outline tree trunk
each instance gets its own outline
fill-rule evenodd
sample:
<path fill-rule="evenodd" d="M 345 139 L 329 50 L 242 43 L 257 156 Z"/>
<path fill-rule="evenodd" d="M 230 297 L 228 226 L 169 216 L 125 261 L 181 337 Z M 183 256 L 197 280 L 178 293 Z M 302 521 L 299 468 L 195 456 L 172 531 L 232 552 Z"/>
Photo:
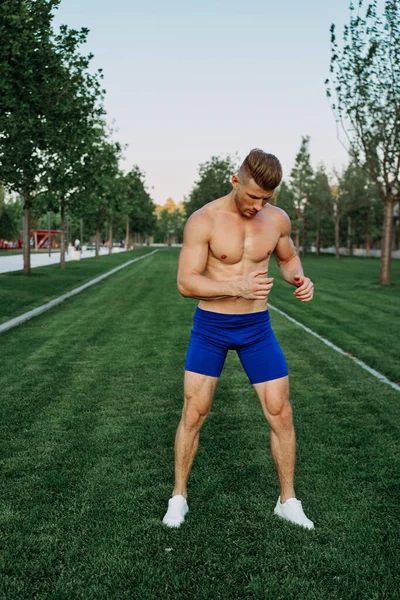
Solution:
<path fill-rule="evenodd" d="M 69 250 L 69 222 L 68 215 L 65 215 L 65 219 L 64 238 L 64 246 L 66 254 L 68 254 Z"/>
<path fill-rule="evenodd" d="M 129 219 L 127 219 L 126 224 L 126 251 L 130 250 L 129 249 Z"/>
<path fill-rule="evenodd" d="M 300 231 L 299 227 L 296 227 L 296 235 L 295 240 L 296 250 L 297 254 L 299 254 L 300 242 Z"/>
<path fill-rule="evenodd" d="M 30 211 L 28 198 L 26 195 L 24 205 L 23 228 L 23 257 L 24 263 L 23 270 L 24 274 L 31 274 L 30 249 Z"/>
<path fill-rule="evenodd" d="M 398 201 L 397 209 L 396 214 L 397 215 L 394 226 L 394 250 L 399 250 L 400 248 L 400 228 L 399 224 L 400 214 L 400 201 Z"/>
<path fill-rule="evenodd" d="M 366 256 L 369 257 L 370 255 L 370 244 L 369 225 L 369 213 L 368 211 L 366 221 L 365 240 L 366 252 Z"/>
<path fill-rule="evenodd" d="M 351 258 L 353 255 L 353 243 L 352 226 L 352 222 L 351 217 L 348 217 L 348 254 Z"/>
<path fill-rule="evenodd" d="M 109 255 L 112 254 L 113 235 L 112 223 L 111 221 L 109 224 Z"/>
<path fill-rule="evenodd" d="M 338 218 L 337 218 L 335 222 L 335 249 L 336 259 L 338 259 L 340 258 L 339 249 L 339 224 L 340 222 Z"/>
<path fill-rule="evenodd" d="M 316 246 L 316 255 L 320 256 L 321 240 L 321 224 L 319 220 L 317 222 L 317 227 Z"/>
<path fill-rule="evenodd" d="M 61 202 L 61 223 L 60 228 L 61 232 L 60 241 L 60 268 L 63 269 L 65 268 L 65 206 L 63 202 Z"/>
<path fill-rule="evenodd" d="M 95 253 L 95 257 L 97 260 L 100 256 L 99 249 L 100 251 L 100 226 L 98 223 L 96 226 L 96 241 L 95 248 L 96 248 Z"/>
<path fill-rule="evenodd" d="M 388 198 L 385 203 L 384 214 L 384 222 L 383 239 L 380 270 L 380 279 L 379 283 L 382 285 L 390 285 L 390 268 L 392 245 L 393 219 L 394 209 L 394 203 L 391 198 Z"/>

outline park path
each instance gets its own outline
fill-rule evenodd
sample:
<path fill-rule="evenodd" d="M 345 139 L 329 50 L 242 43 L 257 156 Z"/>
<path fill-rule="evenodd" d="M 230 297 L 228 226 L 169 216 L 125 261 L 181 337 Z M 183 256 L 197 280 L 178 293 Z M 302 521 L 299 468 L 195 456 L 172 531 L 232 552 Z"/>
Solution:
<path fill-rule="evenodd" d="M 3 273 L 21 270 L 23 269 L 23 255 L 0 256 L 0 273 Z M 53 252 L 50 257 L 47 253 L 39 254 L 31 254 L 31 266 L 32 268 L 44 266 L 52 264 L 57 264 L 60 260 L 60 256 L 59 252 Z M 82 251 L 81 258 L 90 258 L 95 256 L 95 250 L 87 250 Z M 100 248 L 100 254 L 104 255 L 108 254 L 108 248 Z M 66 253 L 66 261 L 71 261 L 71 253 Z M 122 248 L 117 251 L 125 251 Z"/>

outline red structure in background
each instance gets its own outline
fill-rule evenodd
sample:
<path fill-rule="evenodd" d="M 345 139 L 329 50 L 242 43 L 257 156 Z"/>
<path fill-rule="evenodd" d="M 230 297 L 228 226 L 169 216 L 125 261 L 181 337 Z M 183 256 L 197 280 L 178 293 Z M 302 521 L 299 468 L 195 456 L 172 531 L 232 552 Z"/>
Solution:
<path fill-rule="evenodd" d="M 47 229 L 39 230 L 30 230 L 30 242 L 31 247 L 33 246 L 35 250 L 46 249 L 48 246 L 49 231 Z M 23 248 L 22 233 L 20 231 L 21 239 L 14 241 L 0 240 L 0 250 L 6 250 L 19 249 Z M 61 235 L 61 231 L 57 230 L 50 230 L 51 248 L 58 248 L 61 246 L 54 238 Z"/>
<path fill-rule="evenodd" d="M 30 230 L 30 239 L 33 238 L 35 250 L 40 249 L 47 248 L 48 246 L 47 244 L 49 236 L 49 230 L 42 229 L 44 230 Z M 53 238 L 57 236 L 61 235 L 61 231 L 55 230 L 50 230 L 51 246 L 53 248 L 58 248 L 59 244 Z"/>

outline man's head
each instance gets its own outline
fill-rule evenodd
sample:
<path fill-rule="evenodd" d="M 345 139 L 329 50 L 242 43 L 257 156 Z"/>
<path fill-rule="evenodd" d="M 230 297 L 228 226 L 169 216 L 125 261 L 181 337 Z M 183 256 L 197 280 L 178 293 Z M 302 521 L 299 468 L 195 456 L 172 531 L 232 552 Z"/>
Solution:
<path fill-rule="evenodd" d="M 280 184 L 282 177 L 282 168 L 280 162 L 274 155 L 266 153 L 259 149 L 253 149 L 244 160 L 237 174 L 232 176 L 232 180 L 234 199 L 237 207 L 243 216 L 249 217 L 253 216 L 263 208 L 272 196 L 276 187 Z"/>

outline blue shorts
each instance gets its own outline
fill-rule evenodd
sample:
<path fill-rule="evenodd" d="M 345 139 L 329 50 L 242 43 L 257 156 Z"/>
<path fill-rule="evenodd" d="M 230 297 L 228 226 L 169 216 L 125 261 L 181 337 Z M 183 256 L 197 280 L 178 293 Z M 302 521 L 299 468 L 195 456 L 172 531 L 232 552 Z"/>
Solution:
<path fill-rule="evenodd" d="M 246 373 L 252 384 L 259 383 L 283 377 L 288 375 L 288 371 L 285 358 L 270 324 L 270 316 L 268 310 L 246 314 L 228 314 L 213 312 L 197 308 L 194 317 L 194 323 L 187 352 L 185 370 L 215 377 L 220 376 L 228 350 L 236 350 Z"/>

